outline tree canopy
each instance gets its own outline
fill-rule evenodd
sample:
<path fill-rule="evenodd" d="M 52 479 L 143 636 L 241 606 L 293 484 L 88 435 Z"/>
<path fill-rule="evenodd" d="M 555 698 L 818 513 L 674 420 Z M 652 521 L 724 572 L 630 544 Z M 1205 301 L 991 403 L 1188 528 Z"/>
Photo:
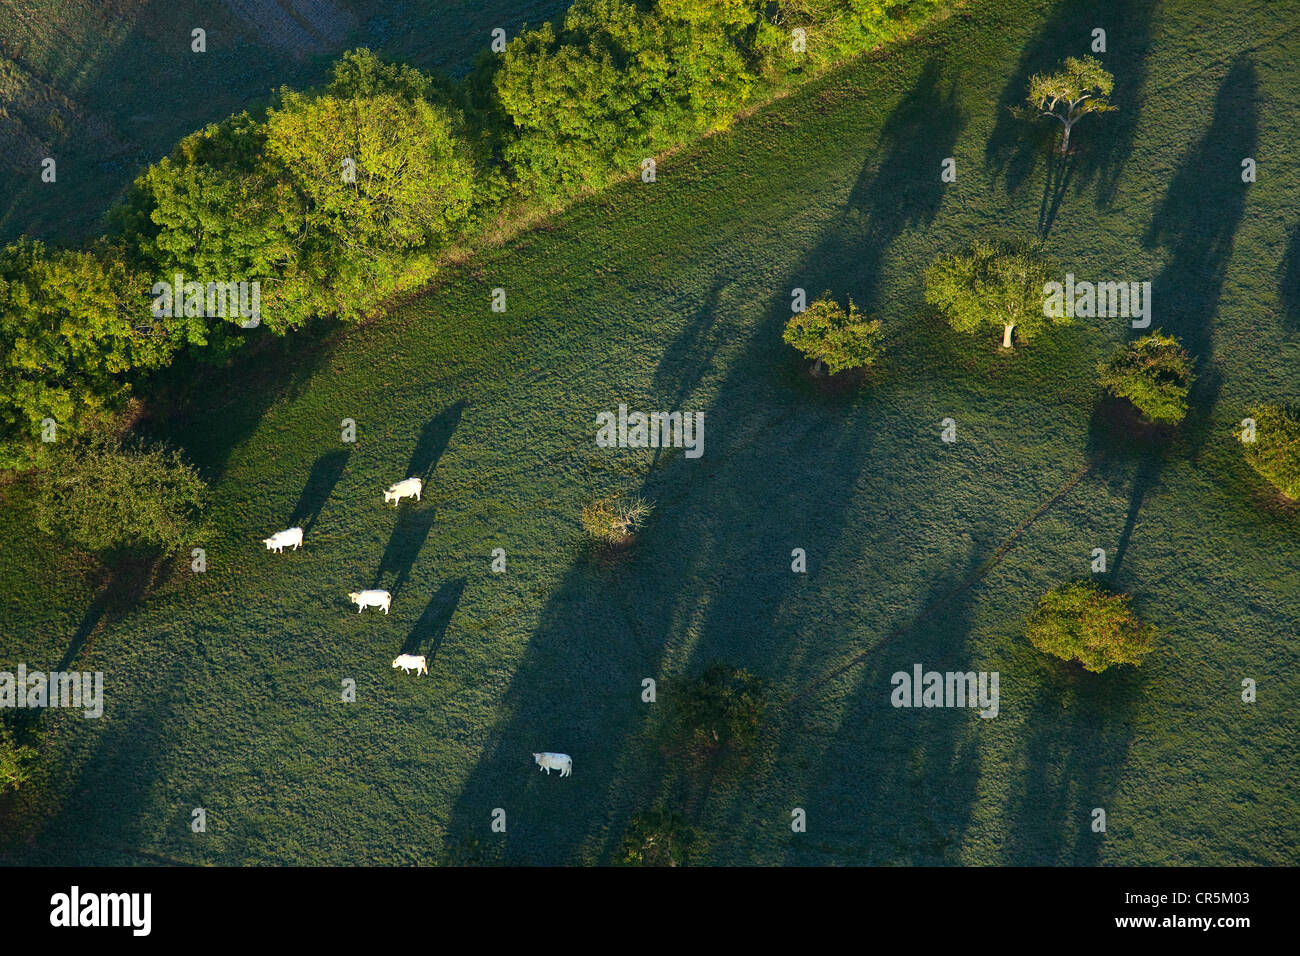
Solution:
<path fill-rule="evenodd" d="M 1032 114 L 1057 119 L 1063 126 L 1062 152 L 1068 152 L 1072 127 L 1086 115 L 1116 110 L 1108 98 L 1113 88 L 1113 78 L 1094 57 L 1085 56 L 1080 58 L 1067 58 L 1057 72 L 1049 74 L 1037 74 L 1031 77 L 1026 101 Z"/>
<path fill-rule="evenodd" d="M 1149 421 L 1159 424 L 1176 425 L 1182 421 L 1188 410 L 1187 396 L 1194 378 L 1191 359 L 1176 338 L 1158 330 L 1130 343 L 1099 367 L 1101 385 L 1108 393 L 1131 402 Z"/>
<path fill-rule="evenodd" d="M 1154 648 L 1156 629 L 1141 622 L 1129 607 L 1129 598 L 1125 595 L 1107 593 L 1089 582 L 1077 581 L 1058 586 L 1043 596 L 1027 625 L 1027 635 L 1033 646 L 1043 652 L 1068 661 L 1078 661 L 1089 671 L 1102 672 L 1113 664 L 1137 664 Z"/>
<path fill-rule="evenodd" d="M 1050 324 L 1069 324 L 1068 316 L 1048 316 L 1044 314 L 1044 286 L 1050 277 L 1047 263 L 1031 248 L 1003 242 L 976 240 L 967 254 L 942 256 L 926 272 L 925 300 L 944 313 L 953 329 L 962 332 L 975 333 L 991 327 L 1000 327 L 1003 331 L 1002 348 L 1012 348 L 1013 333 L 1026 342 Z"/>
<path fill-rule="evenodd" d="M 868 320 L 860 314 L 850 298 L 846 312 L 827 291 L 801 312 L 797 312 L 788 320 L 784 332 L 784 341 L 798 349 L 808 358 L 814 360 L 814 370 L 819 372 L 823 365 L 833 374 L 851 368 L 870 367 L 884 351 L 880 319 Z"/>
<path fill-rule="evenodd" d="M 1248 432 L 1244 426 L 1237 431 L 1237 436 L 1244 443 L 1246 460 L 1252 468 L 1286 497 L 1293 500 L 1300 499 L 1300 411 L 1275 404 L 1262 404 L 1250 409 L 1249 419 L 1253 424 L 1253 432 Z"/>

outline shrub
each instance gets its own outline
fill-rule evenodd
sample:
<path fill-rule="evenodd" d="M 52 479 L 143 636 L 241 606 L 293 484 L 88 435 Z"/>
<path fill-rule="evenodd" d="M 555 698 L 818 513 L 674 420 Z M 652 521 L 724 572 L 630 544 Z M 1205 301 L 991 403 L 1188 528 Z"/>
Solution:
<path fill-rule="evenodd" d="M 847 312 L 827 292 L 801 312 L 795 313 L 785 325 L 784 341 L 800 350 L 806 358 L 814 359 L 813 374 L 819 374 L 824 365 L 832 374 L 848 369 L 872 366 L 883 352 L 883 337 L 880 320 L 867 320 L 858 312 L 850 297 Z"/>
<path fill-rule="evenodd" d="M 1140 664 L 1144 656 L 1152 650 L 1156 634 L 1155 628 L 1142 623 L 1130 609 L 1128 596 L 1108 593 L 1087 582 L 1072 582 L 1056 587 L 1043 596 L 1028 623 L 1027 636 L 1036 649 L 1068 661 L 1078 661 L 1090 672 L 1101 672 L 1115 664 Z"/>
<path fill-rule="evenodd" d="M 666 810 L 660 805 L 651 810 L 639 813 L 632 817 L 619 852 L 618 861 L 625 864 L 648 866 L 678 866 L 686 864 L 697 841 L 696 834 L 681 815 Z"/>
<path fill-rule="evenodd" d="M 114 439 L 97 436 L 85 442 L 68 443 L 55 458 L 53 466 L 41 476 L 36 502 L 36 524 L 40 529 L 91 551 L 160 552 L 170 556 L 190 546 L 195 530 L 195 520 L 205 498 L 206 486 L 198 475 L 175 451 L 124 446 Z"/>
<path fill-rule="evenodd" d="M 767 682 L 746 670 L 731 668 L 723 664 L 714 664 L 696 678 L 686 682 L 677 701 L 679 722 L 682 729 L 695 740 L 709 746 L 721 746 L 744 750 L 755 742 L 760 724 L 767 707 Z"/>
<path fill-rule="evenodd" d="M 18 743 L 12 730 L 4 719 L 0 716 L 0 795 L 12 789 L 17 789 L 30 778 L 30 765 L 36 754 L 35 748 Z"/>
<path fill-rule="evenodd" d="M 1273 404 L 1264 404 L 1251 409 L 1249 417 L 1254 423 L 1253 441 L 1244 427 L 1237 430 L 1237 437 L 1245 444 L 1245 458 L 1252 468 L 1288 499 L 1300 499 L 1300 414 L 1296 410 Z"/>
<path fill-rule="evenodd" d="M 607 544 L 618 544 L 624 542 L 637 532 L 653 509 L 653 505 L 638 497 L 625 500 L 616 495 L 601 499 L 584 507 L 581 519 L 583 528 L 591 538 Z"/>
<path fill-rule="evenodd" d="M 1193 380 L 1192 361 L 1175 337 L 1156 331 L 1132 342 L 1116 354 L 1111 360 L 1100 365 L 1100 384 L 1108 393 L 1131 402 L 1149 421 L 1159 424 L 1175 425 L 1182 421 L 1188 411 L 1187 396 Z"/>

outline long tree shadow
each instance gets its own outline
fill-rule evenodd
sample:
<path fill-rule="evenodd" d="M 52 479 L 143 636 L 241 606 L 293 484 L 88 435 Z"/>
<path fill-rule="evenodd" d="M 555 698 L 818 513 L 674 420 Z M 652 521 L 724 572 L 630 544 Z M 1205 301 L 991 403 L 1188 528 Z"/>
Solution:
<path fill-rule="evenodd" d="M 492 844 L 474 851 L 474 861 L 545 864 L 614 859 L 630 818 L 676 784 L 657 739 L 656 711 L 641 698 L 644 678 L 655 678 L 669 695 L 679 678 L 707 660 L 725 660 L 783 686 L 805 651 L 784 632 L 783 608 L 801 576 L 790 571 L 790 547 L 799 543 L 824 555 L 840 539 L 875 437 L 871 413 L 879 399 L 866 387 L 810 403 L 807 367 L 797 370 L 780 332 L 790 315 L 789 288 L 828 289 L 866 304 L 874 293 L 884 250 L 908 224 L 929 221 L 944 198 L 938 164 L 950 151 L 958 121 L 933 63 L 925 67 L 887 125 L 878 167 L 861 171 L 849 201 L 856 206 L 800 262 L 757 317 L 719 322 L 698 312 L 688 317 L 677 342 L 669 345 L 654 379 L 657 396 L 681 401 L 688 397 L 706 366 L 689 358 L 700 342 L 723 334 L 741 340 L 708 407 L 709 437 L 703 459 L 666 454 L 649 473 L 639 492 L 656 506 L 633 548 L 614 558 L 593 559 L 583 546 L 548 599 L 501 707 L 502 716 L 457 801 L 446 831 L 449 847 Z M 537 772 L 531 753 L 565 751 L 574 757 L 574 776 L 561 781 Z M 508 833 L 493 836 L 487 829 L 493 807 L 511 807 Z M 706 299 L 722 285 L 720 277 L 703 280 L 698 291 Z M 701 592 L 676 582 L 708 582 Z"/>
<path fill-rule="evenodd" d="M 431 598 L 402 645 L 401 654 L 423 654 L 431 666 L 442 646 L 446 631 L 455 613 L 467 583 L 463 576 L 443 583 L 436 594 Z"/>
<path fill-rule="evenodd" d="M 1213 327 L 1236 233 L 1245 210 L 1245 187 L 1240 178 L 1240 157 L 1254 154 L 1257 139 L 1256 72 L 1248 57 L 1237 58 L 1219 89 L 1208 131 L 1186 154 L 1143 240 L 1149 246 L 1169 249 L 1167 264 L 1151 284 L 1152 325 L 1177 336 L 1195 362 L 1196 380 L 1189 395 L 1189 413 L 1176 438 L 1143 432 L 1138 424 L 1112 413 L 1114 403 L 1102 399 L 1094 413 L 1089 438 L 1090 452 L 1104 456 L 1101 474 L 1113 483 L 1131 474 L 1131 493 L 1119 551 L 1111 571 L 1112 578 L 1128 547 L 1130 538 L 1147 495 L 1157 486 L 1171 451 L 1171 441 L 1196 457 L 1211 432 L 1211 419 L 1221 385 L 1221 375 L 1214 364 Z M 1151 330 L 1133 330 L 1135 336 Z"/>
<path fill-rule="evenodd" d="M 1008 192 L 1016 193 L 1027 180 L 1041 157 L 1048 156 L 1049 168 L 1042 207 L 1052 213 L 1040 217 L 1040 232 L 1047 235 L 1071 181 L 1078 191 L 1095 181 L 1097 205 L 1109 205 L 1135 142 L 1147 80 L 1152 23 L 1158 0 L 1066 0 L 1057 4 L 1033 38 L 1022 47 L 1021 57 L 998 98 L 996 123 L 985 148 L 986 165 L 994 171 L 994 179 L 1002 178 Z M 1029 80 L 1034 74 L 1054 71 L 1067 56 L 1094 55 L 1115 78 L 1110 101 L 1117 111 L 1084 118 L 1073 135 L 1069 169 L 1052 173 L 1051 164 L 1060 165 L 1060 125 L 1047 117 L 1032 121 L 1017 117 L 1011 110 L 1025 106 Z M 1093 29 L 1106 30 L 1106 52 L 1092 53 Z"/>
<path fill-rule="evenodd" d="M 920 688 L 912 688 L 912 707 L 894 707 L 895 674 L 902 672 L 912 679 L 917 663 L 926 672 L 975 673 L 971 643 L 973 589 L 959 587 L 978 567 L 980 556 L 972 552 L 951 562 L 934 578 L 920 602 L 920 617 L 909 627 L 883 639 L 870 654 L 859 674 L 829 685 L 789 714 L 781 734 L 789 749 L 776 760 L 778 766 L 800 766 L 802 793 L 798 798 L 810 821 L 809 833 L 787 836 L 786 865 L 842 863 L 885 865 L 953 864 L 969 823 L 980 770 L 978 736 L 998 718 L 980 718 L 978 706 L 923 708 Z M 812 766 L 796 763 L 808 737 L 826 736 L 826 742 Z M 830 732 L 809 725 L 819 710 L 828 712 L 821 720 L 836 724 Z M 835 688 L 850 680 L 842 704 L 834 700 Z"/>
<path fill-rule="evenodd" d="M 302 527 L 305 534 L 309 534 L 342 475 L 349 460 L 349 450 L 338 450 L 322 455 L 313 465 L 307 481 L 289 519 L 288 527 Z"/>
<path fill-rule="evenodd" d="M 401 509 L 373 580 L 372 588 L 384 587 L 396 599 L 409 579 L 412 568 L 427 539 L 436 517 L 436 510 L 432 505 L 411 509 Z"/>
<path fill-rule="evenodd" d="M 1283 327 L 1291 331 L 1300 331 L 1300 223 L 1297 224 L 1290 234 L 1287 250 L 1281 267 L 1280 294 Z"/>
<path fill-rule="evenodd" d="M 453 434 L 458 426 L 468 401 L 462 399 L 445 409 L 425 424 L 422 428 L 411 456 L 404 478 L 417 477 L 427 482 L 431 477 Z"/>
<path fill-rule="evenodd" d="M 1022 725 L 1028 738 L 1024 748 L 1024 777 L 1013 787 L 1004 863 L 1015 865 L 1098 865 L 1105 834 L 1093 830 L 1094 810 L 1105 810 L 1108 830 L 1125 826 L 1112 805 L 1133 738 L 1136 713 L 1142 701 L 1144 676 L 1138 668 L 1122 666 L 1101 674 L 1089 674 L 1079 665 L 1052 660 L 1044 662 L 1040 686 L 1032 696 L 1033 706 Z"/>
<path fill-rule="evenodd" d="M 866 166 L 850 192 L 845 213 L 846 224 L 857 224 L 863 233 L 860 246 L 864 257 L 858 283 L 859 305 L 865 309 L 876 303 L 881 268 L 891 245 L 907 229 L 932 222 L 944 198 L 945 185 L 940 176 L 942 162 L 953 154 L 953 149 L 966 120 L 957 103 L 957 80 L 943 78 L 941 60 L 930 60 L 909 92 L 898 103 L 883 126 L 876 154 L 883 158 L 873 171 L 868 172 Z M 823 290 L 808 288 L 811 297 Z"/>
<path fill-rule="evenodd" d="M 67 670 L 75 662 L 103 622 L 123 617 L 137 607 L 151 589 L 162 585 L 170 573 L 173 562 L 155 555 L 143 556 L 118 555 L 107 557 L 101 574 L 101 583 L 78 625 L 59 663 L 57 670 Z"/>

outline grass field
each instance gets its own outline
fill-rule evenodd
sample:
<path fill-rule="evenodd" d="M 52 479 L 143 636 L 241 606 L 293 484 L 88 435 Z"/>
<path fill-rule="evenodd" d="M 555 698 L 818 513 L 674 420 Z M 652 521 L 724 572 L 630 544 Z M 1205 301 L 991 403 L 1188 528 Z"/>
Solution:
<path fill-rule="evenodd" d="M 978 2 L 904 46 L 861 59 L 660 164 L 658 183 L 629 182 L 447 272 L 439 284 L 382 320 L 273 345 L 153 406 L 141 430 L 178 443 L 215 483 L 204 575 L 169 567 L 142 597 L 151 569 L 101 570 L 30 531 L 27 486 L 0 488 L 1 669 L 67 666 L 106 672 L 107 713 L 98 721 L 55 711 L 40 717 L 46 757 L 39 780 L 0 806 L 3 860 L 19 863 L 567 863 L 611 861 L 631 815 L 662 800 L 701 831 L 706 863 L 824 864 L 1214 864 L 1297 863 L 1299 513 L 1280 505 L 1245 464 L 1230 429 L 1257 400 L 1295 401 L 1300 388 L 1300 165 L 1291 144 L 1300 98 L 1300 3 Z M 1122 319 L 1084 320 L 1009 354 L 949 330 L 921 304 L 924 266 L 978 235 L 1034 236 L 1079 278 L 1152 280 L 1155 320 L 1198 358 L 1190 421 L 1163 445 L 1128 434 L 1123 416 L 1096 398 L 1095 363 L 1131 332 Z M 1032 649 L 1023 622 L 1047 587 L 1087 573 L 1092 548 L 1108 549 L 1110 581 L 1161 634 L 1145 665 L 1092 676 Z M 755 753 L 728 764 L 697 760 L 664 743 L 663 715 L 682 679 L 718 659 L 772 680 L 773 705 Z M 857 387 L 816 386 L 780 336 L 794 286 L 846 295 L 884 320 L 890 350 Z M 1105 27 L 1120 112 L 1083 121 L 1071 160 L 1049 159 L 1046 127 L 1029 136 L 1006 115 L 1031 73 L 1085 51 L 1093 26 Z M 594 414 L 618 407 L 705 411 L 703 458 L 596 448 Z M 1001 673 L 1001 715 L 890 707 L 890 674 L 913 666 Z M 633 547 L 614 559 L 591 552 L 577 525 L 582 503 L 616 489 L 646 495 L 657 508 Z M 382 488 L 412 472 L 428 476 L 423 503 L 384 507 Z M 378 584 L 395 593 L 392 614 L 356 613 L 345 593 Z M 296 522 L 308 529 L 303 550 L 272 556 L 258 539 Z M 539 774 L 532 751 L 572 753 L 572 778 Z M 389 669 L 401 650 L 430 655 L 427 679 Z M 508 290 L 507 314 L 488 310 L 494 286 Z M 958 421 L 958 443 L 939 442 L 940 420 Z M 808 574 L 790 573 L 794 547 L 808 550 Z M 189 831 L 192 808 L 207 809 L 208 833 Z M 359 423 L 354 447 L 339 441 L 342 418 Z M 658 703 L 641 703 L 642 678 L 658 680 Z M 940 162 L 956 157 L 958 182 L 940 183 Z M 1241 703 L 1241 680 L 1258 680 L 1259 702 Z M 1258 160 L 1258 182 L 1242 184 L 1240 160 Z M 489 832 L 492 809 L 507 810 L 507 833 Z M 808 832 L 790 832 L 792 808 L 807 810 Z M 344 679 L 356 679 L 358 702 L 339 702 Z M 506 574 L 489 571 L 495 547 L 508 553 Z M 1090 830 L 1096 807 L 1107 810 L 1107 833 Z"/>
<path fill-rule="evenodd" d="M 563 14 L 568 0 L 220 0 L 0 0 L 0 161 L 0 172 L 9 187 L 0 203 L 0 242 L 21 234 L 69 242 L 97 232 L 104 212 L 145 166 L 166 155 L 182 136 L 236 112 L 264 105 L 281 85 L 300 88 L 323 82 L 335 57 L 347 49 L 365 45 L 390 58 L 455 75 L 464 72 L 498 26 L 513 36 L 523 24 L 537 25 Z M 57 159 L 57 183 L 41 181 L 41 160 L 48 156 Z M 191 33 L 196 27 L 206 30 L 206 53 L 191 50 Z"/>

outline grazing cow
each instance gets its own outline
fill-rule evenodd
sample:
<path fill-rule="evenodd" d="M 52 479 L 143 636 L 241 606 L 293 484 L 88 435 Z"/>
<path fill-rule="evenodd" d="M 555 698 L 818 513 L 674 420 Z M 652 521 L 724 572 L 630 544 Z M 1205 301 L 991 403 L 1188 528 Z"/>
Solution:
<path fill-rule="evenodd" d="M 358 592 L 351 592 L 347 595 L 351 601 L 357 604 L 360 613 L 368 606 L 381 607 L 386 615 L 389 611 L 392 597 L 387 590 L 371 590 Z"/>
<path fill-rule="evenodd" d="M 566 754 L 552 753 L 533 753 L 536 764 L 549 775 L 551 769 L 559 770 L 561 776 L 571 775 L 572 769 L 572 757 Z"/>
<path fill-rule="evenodd" d="M 400 667 L 404 673 L 409 673 L 413 668 L 418 675 L 422 673 L 428 675 L 426 657 L 422 655 L 400 654 L 393 662 L 392 667 L 395 669 Z"/>
<path fill-rule="evenodd" d="M 388 488 L 384 494 L 384 503 L 392 502 L 396 508 L 404 497 L 413 497 L 419 502 L 421 496 L 423 483 L 421 479 L 412 477 L 396 483 Z"/>
<path fill-rule="evenodd" d="M 298 549 L 303 540 L 303 529 L 299 527 L 294 527 L 274 534 L 271 538 L 263 539 L 267 549 L 281 554 L 285 546 L 292 545 L 294 550 Z"/>

